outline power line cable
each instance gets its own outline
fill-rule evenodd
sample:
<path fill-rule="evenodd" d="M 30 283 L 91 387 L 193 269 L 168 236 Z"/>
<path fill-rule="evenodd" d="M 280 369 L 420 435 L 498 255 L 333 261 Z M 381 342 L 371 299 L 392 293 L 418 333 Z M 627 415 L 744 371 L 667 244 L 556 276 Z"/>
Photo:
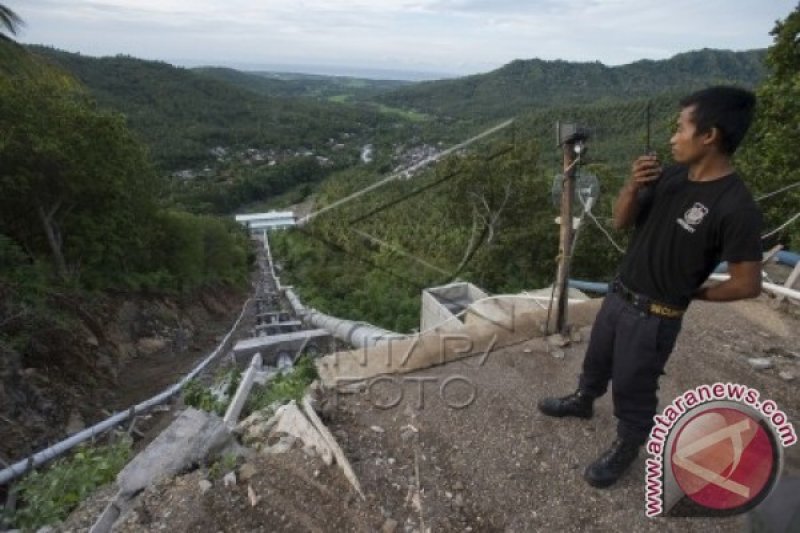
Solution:
<path fill-rule="evenodd" d="M 760 201 L 771 197 L 791 189 L 796 187 L 800 187 L 800 181 L 798 181 L 774 191 L 763 195 L 756 198 L 755 201 Z"/>
<path fill-rule="evenodd" d="M 584 213 L 588 215 L 590 218 L 606 237 L 611 243 L 619 252 L 624 254 L 624 249 L 619 245 L 616 242 L 609 233 L 591 211 L 592 206 L 588 206 L 586 202 L 579 192 L 578 197 L 584 208 Z"/>
<path fill-rule="evenodd" d="M 761 239 L 766 239 L 781 231 L 794 222 L 800 217 L 800 211 L 793 216 L 777 228 L 773 230 L 766 234 L 762 235 Z"/>

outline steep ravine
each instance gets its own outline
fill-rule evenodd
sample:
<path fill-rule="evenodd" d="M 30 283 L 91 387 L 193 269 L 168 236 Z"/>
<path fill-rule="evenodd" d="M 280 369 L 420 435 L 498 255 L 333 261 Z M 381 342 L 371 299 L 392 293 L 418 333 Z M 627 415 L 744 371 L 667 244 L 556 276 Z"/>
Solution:
<path fill-rule="evenodd" d="M 189 296 L 146 296 L 127 293 L 105 295 L 88 300 L 56 296 L 48 298 L 49 305 L 57 307 L 68 320 L 41 320 L 32 327 L 22 346 L 0 342 L 0 447 L 0 460 L 5 463 L 16 461 L 108 416 L 112 412 L 123 409 L 152 396 L 176 382 L 213 348 L 235 320 L 247 296 L 247 290 L 218 287 L 202 289 Z"/>

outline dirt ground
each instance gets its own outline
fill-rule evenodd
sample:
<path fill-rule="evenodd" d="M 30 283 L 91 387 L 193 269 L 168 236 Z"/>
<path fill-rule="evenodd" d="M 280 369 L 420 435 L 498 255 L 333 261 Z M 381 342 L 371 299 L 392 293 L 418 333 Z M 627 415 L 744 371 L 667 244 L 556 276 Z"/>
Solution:
<path fill-rule="evenodd" d="M 200 299 L 198 304 L 183 309 L 183 320 L 195 325 L 191 337 L 179 340 L 181 331 L 173 332 L 169 344 L 163 349 L 150 353 L 145 353 L 129 360 L 120 368 L 114 393 L 114 409 L 125 409 L 137 403 L 154 396 L 180 380 L 215 348 L 229 330 L 241 311 L 246 297 L 239 293 L 217 301 L 207 298 Z M 244 317 L 239 329 L 243 330 L 252 326 L 253 318 L 251 313 Z"/>
<path fill-rule="evenodd" d="M 247 482 L 240 479 L 235 487 L 225 487 L 218 479 L 204 494 L 199 483 L 210 475 L 207 469 L 200 469 L 147 490 L 133 513 L 128 516 L 119 531 L 618 531 L 747 531 L 749 516 L 717 519 L 645 518 L 644 513 L 644 454 L 637 460 L 631 472 L 610 490 L 591 489 L 582 478 L 583 468 L 609 446 L 616 431 L 609 394 L 599 400 L 592 420 L 551 419 L 540 414 L 535 403 L 543 396 L 574 391 L 586 341 L 565 347 L 563 358 L 532 350 L 533 342 L 494 352 L 487 359 L 472 358 L 378 382 L 361 393 L 335 396 L 336 408 L 327 412 L 326 420 L 352 464 L 367 497 L 362 502 L 337 469 L 296 449 L 282 455 L 258 456 L 249 460 L 255 473 Z M 786 412 L 797 429 L 800 418 L 800 359 L 790 354 L 800 346 L 800 321 L 757 300 L 728 304 L 694 303 L 685 319 L 684 328 L 661 382 L 659 410 L 684 391 L 701 384 L 730 381 L 754 387 Z M 800 476 L 800 445 L 786 449 L 784 478 Z M 74 515 L 64 530 L 81 531 L 95 514 L 86 509 Z M 748 357 L 770 357 L 774 368 L 762 371 L 752 370 Z M 250 484 L 258 500 L 252 506 L 246 485 Z M 465 403 L 474 392 L 475 398 L 466 408 L 452 408 L 454 404 Z M 779 375 L 788 371 L 798 377 L 790 381 Z M 449 378 L 443 398 L 439 387 Z"/>
<path fill-rule="evenodd" d="M 608 490 L 592 489 L 582 478 L 583 469 L 604 450 L 616 436 L 610 394 L 596 402 L 596 414 L 592 420 L 552 419 L 539 413 L 535 405 L 542 396 L 565 394 L 574 391 L 586 343 L 569 346 L 562 360 L 539 352 L 525 353 L 526 344 L 491 354 L 482 365 L 478 357 L 414 373 L 413 378 L 431 380 L 424 383 L 424 402 L 420 408 L 420 382 L 403 381 L 403 398 L 394 409 L 380 408 L 400 399 L 400 383 L 376 382 L 372 389 L 356 396 L 341 396 L 331 427 L 346 449 L 367 492 L 399 520 L 419 529 L 423 523 L 434 531 L 556 531 L 612 531 L 623 525 L 631 531 L 739 531 L 747 524 L 747 517 L 720 519 L 647 519 L 644 515 L 644 454 L 639 457 L 632 470 L 618 485 Z M 798 322 L 756 301 L 727 304 L 694 303 L 677 346 L 662 378 L 659 410 L 684 391 L 701 384 L 728 381 L 755 387 L 785 410 L 797 428 L 800 411 L 796 380 L 787 383 L 778 374 L 783 371 L 800 376 L 800 358 L 772 356 L 775 368 L 761 372 L 752 370 L 746 359 L 798 349 Z M 407 506 L 406 491 L 417 465 L 423 494 L 419 513 Z M 438 388 L 448 377 L 463 375 L 476 386 L 472 391 L 447 386 L 444 402 Z M 787 449 L 785 475 L 800 475 L 800 446 Z M 458 404 L 474 391 L 475 401 L 465 409 L 453 409 L 446 404 Z M 408 424 L 420 431 L 409 436 Z"/>
<path fill-rule="evenodd" d="M 365 531 L 362 524 L 374 524 L 374 529 L 379 529 L 383 522 L 380 515 L 350 491 L 348 484 L 340 475 L 335 466 L 326 466 L 319 458 L 307 456 L 302 449 L 297 448 L 279 456 L 259 456 L 249 463 L 257 472 L 245 481 L 240 478 L 234 486 L 225 486 L 221 478 L 214 478 L 211 487 L 203 492 L 199 483 L 209 477 L 209 470 L 199 470 L 158 484 L 147 489 L 130 512 L 113 528 L 116 533 L 138 533 L 143 531 L 232 532 L 244 531 L 253 532 L 328 532 Z M 69 522 L 62 526 L 61 531 L 86 531 L 103 508 L 99 499 L 94 504 L 74 513 Z M 103 502 L 108 502 L 113 495 L 108 491 Z M 255 495 L 256 500 L 250 500 L 250 491 Z"/>

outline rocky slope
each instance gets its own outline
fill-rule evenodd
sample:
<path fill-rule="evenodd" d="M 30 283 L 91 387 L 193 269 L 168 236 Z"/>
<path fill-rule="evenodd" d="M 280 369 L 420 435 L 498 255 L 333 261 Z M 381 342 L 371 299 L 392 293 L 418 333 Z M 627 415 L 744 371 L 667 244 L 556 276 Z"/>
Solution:
<path fill-rule="evenodd" d="M 6 463 L 22 458 L 108 416 L 109 412 L 126 408 L 159 392 L 174 383 L 216 344 L 217 338 L 229 328 L 246 297 L 243 291 L 226 288 L 210 288 L 189 297 L 147 296 L 122 294 L 94 297 L 91 302 L 64 295 L 53 295 L 47 299 L 54 318 L 35 324 L 26 337 L 17 337 L 17 345 L 0 341 L 0 435 L 0 460 Z"/>

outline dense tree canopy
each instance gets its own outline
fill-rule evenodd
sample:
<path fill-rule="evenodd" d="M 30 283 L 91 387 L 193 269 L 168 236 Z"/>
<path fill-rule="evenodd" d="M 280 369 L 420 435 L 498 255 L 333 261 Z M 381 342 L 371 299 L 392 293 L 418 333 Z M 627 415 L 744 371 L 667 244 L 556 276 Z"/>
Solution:
<path fill-rule="evenodd" d="M 210 282 L 229 281 L 240 282 L 247 276 L 247 244 L 241 231 L 228 222 L 164 210 L 159 195 L 164 186 L 147 159 L 144 147 L 133 137 L 121 114 L 100 110 L 75 81 L 65 83 L 63 73 L 57 70 L 39 69 L 0 79 L 0 207 L 0 232 L 26 254 L 29 262 L 47 258 L 60 280 L 88 287 L 142 287 L 186 289 Z"/>
<path fill-rule="evenodd" d="M 124 269 L 128 264 L 126 251 L 136 242 L 137 232 L 134 228 L 153 213 L 155 193 L 155 179 L 141 148 L 131 137 L 120 116 L 95 111 L 81 92 L 63 89 L 50 81 L 1 80 L 0 85 L 0 129 L 4 132 L 0 152 L 3 163 L 0 173 L 0 185 L 4 192 L 0 200 L 0 219 L 11 235 L 33 253 L 48 251 L 61 278 L 96 265 L 106 269 Z"/>
<path fill-rule="evenodd" d="M 800 182 L 800 129 L 800 23 L 800 5 L 785 20 L 778 22 L 772 32 L 776 40 L 768 52 L 767 58 L 770 74 L 758 90 L 757 116 L 750 139 L 741 156 L 741 165 L 759 193 L 768 193 Z M 769 229 L 777 228 L 800 211 L 800 188 L 796 187 L 764 200 L 761 205 L 765 213 Z M 800 219 L 778 233 L 769 242 L 780 241 L 794 250 L 800 249 Z"/>

